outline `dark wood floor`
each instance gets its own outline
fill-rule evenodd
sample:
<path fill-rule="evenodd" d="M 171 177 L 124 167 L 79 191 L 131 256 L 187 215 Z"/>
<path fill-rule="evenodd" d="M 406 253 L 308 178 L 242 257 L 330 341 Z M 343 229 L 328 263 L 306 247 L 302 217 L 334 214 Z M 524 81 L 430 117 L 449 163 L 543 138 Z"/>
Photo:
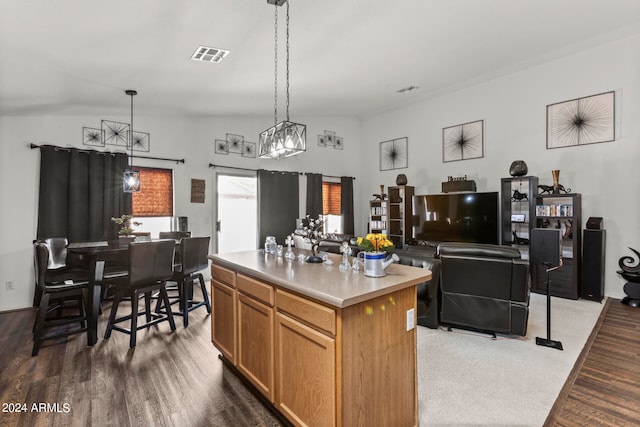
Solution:
<path fill-rule="evenodd" d="M 0 412 L 0 426 L 280 426 L 278 421 L 217 358 L 218 353 L 210 342 L 210 317 L 204 308 L 191 313 L 189 327 L 185 329 L 177 318 L 177 331 L 171 334 L 166 322 L 152 329 L 139 332 L 136 350 L 128 350 L 128 335 L 115 332 L 109 340 L 101 339 L 95 347 L 87 347 L 84 334 L 46 343 L 37 357 L 31 357 L 31 328 L 35 314 L 35 310 L 23 310 L 0 314 L 0 404 L 27 404 L 28 412 L 14 413 Z M 581 355 L 546 422 L 547 426 L 640 425 L 640 310 L 620 304 L 619 300 L 608 300 L 588 345 Z M 51 404 L 43 412 L 32 411 L 33 403 Z M 107 315 L 102 315 L 99 329 L 103 332 Z"/>
<path fill-rule="evenodd" d="M 621 304 L 620 300 L 608 299 L 602 315 L 596 325 L 592 334 L 547 418 L 545 426 L 640 426 L 640 309 Z"/>
<path fill-rule="evenodd" d="M 185 330 L 180 319 L 176 319 L 177 330 L 171 334 L 167 321 L 149 330 L 139 331 L 137 347 L 133 351 L 128 348 L 128 335 L 114 331 L 110 339 L 102 340 L 108 313 L 101 315 L 99 330 L 99 343 L 94 347 L 86 347 L 86 335 L 75 335 L 68 338 L 45 343 L 36 357 L 31 357 L 31 330 L 35 316 L 35 310 L 23 310 L 0 314 L 0 404 L 27 403 L 29 412 L 23 413 L 0 413 L 0 426 L 199 426 L 281 426 L 277 420 L 218 359 L 218 353 L 210 342 L 210 317 L 203 307 L 190 313 L 189 326 Z M 59 404 L 59 411 L 31 412 L 32 403 Z M 128 303 L 122 303 L 122 315 L 131 307 Z M 65 413 L 64 403 L 70 404 L 70 412 Z"/>

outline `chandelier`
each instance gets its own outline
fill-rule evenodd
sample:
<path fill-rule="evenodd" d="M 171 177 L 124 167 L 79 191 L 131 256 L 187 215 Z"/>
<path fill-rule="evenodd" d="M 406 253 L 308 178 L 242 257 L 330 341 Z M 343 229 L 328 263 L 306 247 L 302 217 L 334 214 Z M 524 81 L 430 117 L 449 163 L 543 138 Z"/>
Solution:
<path fill-rule="evenodd" d="M 267 3 L 275 5 L 275 29 L 274 82 L 274 126 L 262 132 L 259 136 L 259 158 L 273 158 L 278 159 L 295 155 L 300 153 L 306 151 L 306 125 L 292 122 L 289 119 L 289 0 L 267 0 Z M 278 88 L 278 7 L 285 3 L 286 1 L 286 96 L 286 119 L 278 123 L 278 102 L 277 98 Z"/>
<path fill-rule="evenodd" d="M 133 170 L 133 148 L 134 144 L 133 137 L 133 96 L 137 95 L 137 91 L 133 90 L 126 90 L 125 93 L 131 97 L 131 119 L 127 144 L 130 148 L 130 155 L 129 157 L 130 161 L 128 169 L 124 170 L 123 177 L 123 189 L 125 193 L 132 193 L 140 191 L 140 172 Z"/>

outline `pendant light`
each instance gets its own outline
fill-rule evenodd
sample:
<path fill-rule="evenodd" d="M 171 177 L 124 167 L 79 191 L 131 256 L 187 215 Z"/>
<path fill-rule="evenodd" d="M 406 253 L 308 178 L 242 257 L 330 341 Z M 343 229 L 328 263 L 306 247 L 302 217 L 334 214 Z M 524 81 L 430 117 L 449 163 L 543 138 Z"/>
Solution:
<path fill-rule="evenodd" d="M 134 143 L 133 138 L 133 97 L 138 94 L 136 90 L 126 90 L 125 93 L 131 98 L 131 118 L 127 144 L 130 149 L 129 164 L 129 168 L 124 171 L 123 176 L 123 189 L 125 193 L 132 193 L 140 191 L 140 172 L 133 170 L 133 147 Z"/>
<path fill-rule="evenodd" d="M 268 3 L 274 5 L 275 15 L 275 57 L 274 61 L 275 65 L 274 70 L 274 125 L 259 135 L 259 157 L 264 158 L 272 158 L 277 159 L 292 156 L 300 153 L 306 151 L 306 125 L 292 122 L 289 119 L 289 0 L 267 0 Z M 277 112 L 278 106 L 277 94 L 278 90 L 278 76 L 277 72 L 278 66 L 278 7 L 286 2 L 286 119 L 278 123 L 278 116 Z"/>

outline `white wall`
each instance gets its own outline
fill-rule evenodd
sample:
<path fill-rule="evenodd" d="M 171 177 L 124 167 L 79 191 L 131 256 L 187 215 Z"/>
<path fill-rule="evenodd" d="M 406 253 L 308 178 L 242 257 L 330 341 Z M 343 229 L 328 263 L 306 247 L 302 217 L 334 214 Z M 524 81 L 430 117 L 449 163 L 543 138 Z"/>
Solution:
<path fill-rule="evenodd" d="M 358 148 L 360 144 L 360 122 L 354 119 L 327 117 L 291 117 L 307 126 L 308 149 L 305 154 L 279 161 L 246 158 L 235 154 L 224 155 L 214 154 L 214 139 L 224 139 L 226 133 L 243 134 L 248 141 L 258 142 L 258 133 L 272 125 L 273 117 L 221 118 L 149 117 L 136 113 L 135 128 L 151 133 L 151 151 L 140 155 L 168 158 L 184 158 L 186 163 L 182 164 L 152 160 L 135 159 L 135 165 L 174 168 L 175 216 L 188 216 L 190 229 L 194 235 L 210 235 L 215 238 L 212 218 L 214 194 L 213 179 L 214 169 L 208 167 L 209 163 L 246 168 L 311 172 L 319 172 L 329 175 L 359 176 Z M 0 117 L 0 180 L 2 184 L 0 196 L 0 225 L 1 229 L 0 250 L 0 311 L 31 306 L 34 291 L 32 247 L 31 242 L 36 237 L 40 151 L 28 148 L 29 143 L 88 148 L 82 145 L 82 126 L 100 127 L 100 119 L 129 122 L 126 107 L 122 117 L 64 116 L 30 117 Z M 317 146 L 316 139 L 325 129 L 332 130 L 344 138 L 345 146 L 343 151 Z M 205 204 L 190 203 L 190 183 L 192 178 L 206 180 Z M 13 282 L 15 290 L 6 290 L 6 281 Z M 364 202 L 356 196 L 355 206 L 358 210 Z M 354 193 L 361 194 L 358 188 L 360 181 L 356 179 Z M 106 150 L 116 151 L 118 147 L 106 146 Z"/>
<path fill-rule="evenodd" d="M 363 181 L 368 183 L 364 193 L 375 193 L 379 184 L 393 185 L 397 173 L 405 173 L 418 194 L 441 193 L 441 183 L 449 176 L 466 176 L 476 181 L 479 191 L 500 191 L 500 178 L 507 177 L 512 160 L 521 159 L 528 163 L 529 175 L 539 176 L 541 184 L 552 184 L 551 169 L 561 169 L 560 182 L 574 192 L 582 193 L 583 211 L 583 226 L 589 216 L 604 216 L 604 226 L 607 232 L 605 295 L 623 297 L 622 287 L 624 281 L 616 274 L 618 258 L 629 253 L 627 246 L 640 248 L 640 200 L 635 189 L 639 175 L 637 171 L 640 161 L 640 35 L 636 35 L 473 86 L 407 107 L 369 118 L 363 122 L 363 141 L 362 160 L 371 167 L 363 170 Z M 550 150 L 546 150 L 546 105 L 612 90 L 616 90 L 616 142 Z M 484 158 L 455 162 L 442 163 L 442 128 L 480 119 L 484 120 L 485 130 Z M 380 172 L 377 167 L 379 142 L 403 136 L 409 137 L 409 169 Z"/>
<path fill-rule="evenodd" d="M 396 173 L 405 173 L 418 194 L 439 193 L 441 183 L 448 176 L 467 175 L 477 182 L 479 191 L 499 191 L 500 178 L 507 176 L 510 163 L 516 159 L 526 160 L 530 174 L 540 176 L 540 182 L 551 184 L 551 169 L 561 169 L 560 182 L 583 195 L 583 218 L 602 215 L 607 233 L 606 295 L 622 297 L 623 280 L 616 276 L 618 258 L 629 253 L 627 246 L 640 248 L 640 201 L 635 192 L 640 149 L 640 34 L 550 62 L 361 121 L 349 118 L 327 117 L 291 117 L 307 125 L 308 153 L 279 161 L 243 158 L 239 155 L 215 155 L 213 141 L 224 138 L 227 132 L 244 135 L 247 140 L 257 142 L 257 134 L 272 124 L 271 117 L 215 118 L 152 117 L 136 112 L 136 128 L 151 133 L 151 156 L 185 158 L 185 165 L 138 159 L 135 163 L 143 166 L 174 167 L 176 216 L 189 216 L 189 227 L 195 235 L 213 235 L 213 171 L 208 163 L 247 168 L 260 168 L 355 176 L 354 197 L 357 235 L 365 232 L 370 195 L 379 192 L 379 185 L 394 185 Z M 57 116 L 35 117 L 0 117 L 0 228 L 0 311 L 30 306 L 33 293 L 32 240 L 36 236 L 39 153 L 26 147 L 29 142 L 80 147 L 82 126 L 100 127 L 100 118 L 129 122 L 126 107 L 122 117 Z M 616 91 L 617 138 L 614 142 L 551 150 L 545 149 L 546 105 L 612 90 Z M 442 128 L 479 119 L 485 120 L 485 158 L 442 164 Z M 379 142 L 404 136 L 409 137 L 409 169 L 379 172 Z M 346 141 L 344 151 L 317 146 L 316 139 L 325 129 L 334 131 Z M 205 179 L 207 190 L 205 204 L 190 204 L 190 182 L 192 178 Z M 15 290 L 5 290 L 7 280 L 13 282 Z M 300 214 L 305 214 L 302 200 Z"/>

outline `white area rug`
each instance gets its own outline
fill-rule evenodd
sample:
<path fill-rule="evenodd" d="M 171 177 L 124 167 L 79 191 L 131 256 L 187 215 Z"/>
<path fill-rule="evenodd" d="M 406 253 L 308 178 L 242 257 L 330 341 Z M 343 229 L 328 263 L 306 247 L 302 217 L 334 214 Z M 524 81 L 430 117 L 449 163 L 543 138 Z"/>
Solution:
<path fill-rule="evenodd" d="M 418 360 L 419 418 L 421 426 L 542 426 L 596 322 L 604 305 L 596 302 L 583 300 L 570 300 L 552 297 L 551 306 L 551 339 L 562 341 L 564 351 L 535 345 L 536 336 L 546 338 L 546 295 L 531 294 L 527 337 L 498 336 L 496 341 L 489 336 L 456 329 L 450 332 L 443 328 L 434 330 L 418 326 Z"/>

